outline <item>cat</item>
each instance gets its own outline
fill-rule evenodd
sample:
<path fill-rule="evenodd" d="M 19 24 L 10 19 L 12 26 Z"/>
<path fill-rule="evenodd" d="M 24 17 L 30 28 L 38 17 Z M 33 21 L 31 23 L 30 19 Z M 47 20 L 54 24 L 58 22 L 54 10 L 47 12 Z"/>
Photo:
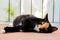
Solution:
<path fill-rule="evenodd" d="M 51 33 L 57 30 L 58 28 L 57 27 L 53 27 L 50 23 L 48 19 L 48 14 L 46 14 L 46 17 L 44 19 L 35 17 L 36 16 L 30 15 L 23 15 L 16 17 L 16 18 L 13 22 L 13 27 L 5 27 L 4 29 L 6 33 L 8 32 L 20 32 L 18 31 L 27 32 L 33 32 L 46 33 Z M 15 31 L 15 30 L 16 30 L 17 31 Z"/>

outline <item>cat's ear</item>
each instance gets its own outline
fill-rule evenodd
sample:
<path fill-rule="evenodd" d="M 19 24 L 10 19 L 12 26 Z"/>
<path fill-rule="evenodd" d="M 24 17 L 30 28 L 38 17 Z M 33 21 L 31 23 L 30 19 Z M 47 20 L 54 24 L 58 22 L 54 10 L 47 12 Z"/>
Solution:
<path fill-rule="evenodd" d="M 47 22 L 48 20 L 48 12 L 44 18 Z"/>

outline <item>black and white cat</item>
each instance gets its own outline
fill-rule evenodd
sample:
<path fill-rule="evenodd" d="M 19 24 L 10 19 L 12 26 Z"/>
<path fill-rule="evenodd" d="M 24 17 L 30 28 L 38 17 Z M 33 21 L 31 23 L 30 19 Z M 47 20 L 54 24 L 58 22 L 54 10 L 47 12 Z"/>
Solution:
<path fill-rule="evenodd" d="M 42 18 L 38 18 L 32 15 L 23 15 L 16 17 L 16 18 L 13 22 L 13 27 L 8 27 L 8 26 L 4 28 L 5 32 L 5 33 L 10 32 L 17 32 L 21 31 L 26 32 L 34 32 L 47 33 L 52 33 L 52 32 L 57 30 L 57 28 L 52 26 L 51 25 L 48 19 L 48 14 L 46 14 L 46 16 L 43 20 Z"/>

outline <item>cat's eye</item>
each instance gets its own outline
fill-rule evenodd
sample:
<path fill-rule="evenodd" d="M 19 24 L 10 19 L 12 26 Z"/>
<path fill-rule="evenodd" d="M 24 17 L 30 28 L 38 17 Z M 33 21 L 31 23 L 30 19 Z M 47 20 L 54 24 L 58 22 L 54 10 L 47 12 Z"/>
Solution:
<path fill-rule="evenodd" d="M 45 22 L 42 22 L 43 25 Z"/>

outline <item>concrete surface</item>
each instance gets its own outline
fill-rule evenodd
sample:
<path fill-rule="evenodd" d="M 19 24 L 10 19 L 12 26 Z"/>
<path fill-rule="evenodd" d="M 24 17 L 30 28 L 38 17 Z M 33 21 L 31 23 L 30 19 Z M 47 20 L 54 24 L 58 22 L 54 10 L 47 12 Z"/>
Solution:
<path fill-rule="evenodd" d="M 0 40 L 60 40 L 60 27 L 58 27 L 58 30 L 52 33 L 46 33 L 48 34 L 44 33 L 39 33 L 27 32 L 21 32 L 9 33 L 3 34 L 5 33 L 1 33 L 1 29 L 5 28 L 3 27 L 7 25 L 3 24 L 1 25 L 0 26 Z"/>

